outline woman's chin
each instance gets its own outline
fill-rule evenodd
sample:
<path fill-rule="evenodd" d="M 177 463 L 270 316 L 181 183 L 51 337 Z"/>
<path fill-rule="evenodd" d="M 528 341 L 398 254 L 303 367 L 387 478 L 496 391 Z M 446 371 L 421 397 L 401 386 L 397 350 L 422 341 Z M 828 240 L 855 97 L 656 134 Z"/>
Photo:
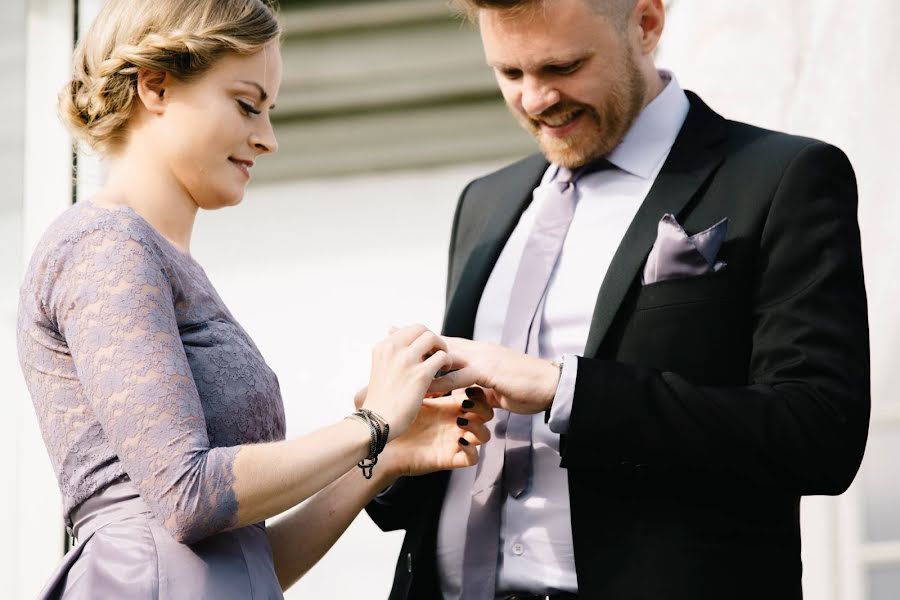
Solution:
<path fill-rule="evenodd" d="M 200 208 L 207 210 L 216 210 L 224 208 L 236 206 L 242 203 L 244 196 L 244 190 L 240 190 L 240 192 L 223 193 L 206 198 L 205 201 L 199 204 Z"/>

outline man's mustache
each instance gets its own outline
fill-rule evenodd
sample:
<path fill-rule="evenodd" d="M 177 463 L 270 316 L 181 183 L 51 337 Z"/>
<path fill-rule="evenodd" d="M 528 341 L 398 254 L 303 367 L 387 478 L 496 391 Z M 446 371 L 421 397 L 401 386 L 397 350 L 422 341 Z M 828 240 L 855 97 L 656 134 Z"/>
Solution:
<path fill-rule="evenodd" d="M 524 114 L 529 123 L 535 128 L 540 128 L 541 125 L 547 125 L 552 127 L 556 127 L 564 124 L 573 117 L 583 113 L 590 114 L 594 112 L 592 107 L 579 103 L 569 103 L 565 104 L 558 104 L 548 109 L 539 115 L 532 115 Z"/>

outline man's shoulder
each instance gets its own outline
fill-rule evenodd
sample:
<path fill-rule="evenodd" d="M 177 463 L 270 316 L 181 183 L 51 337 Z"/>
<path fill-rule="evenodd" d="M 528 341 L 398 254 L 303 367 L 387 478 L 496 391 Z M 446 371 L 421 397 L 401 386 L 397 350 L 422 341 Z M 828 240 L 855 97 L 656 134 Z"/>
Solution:
<path fill-rule="evenodd" d="M 840 148 L 820 139 L 773 130 L 735 121 L 727 121 L 729 133 L 722 172 L 743 179 L 750 178 L 760 189 L 777 185 L 788 172 L 802 173 L 806 176 L 826 176 L 842 179 L 855 177 L 850 160 Z"/>
<path fill-rule="evenodd" d="M 823 140 L 813 138 L 762 127 L 748 123 L 725 118 L 712 109 L 695 93 L 686 91 L 691 104 L 691 113 L 684 126 L 694 127 L 695 131 L 682 131 L 679 137 L 688 134 L 696 135 L 696 129 L 721 128 L 722 134 L 721 139 L 727 144 L 724 153 L 730 162 L 742 162 L 742 159 L 757 161 L 761 160 L 774 167 L 783 163 L 792 161 L 794 157 L 810 147 L 826 147 L 834 151 L 841 152 Z"/>
<path fill-rule="evenodd" d="M 740 121 L 726 120 L 725 122 L 731 144 L 735 148 L 743 148 L 758 152 L 776 151 L 780 153 L 794 153 L 812 145 L 826 145 L 824 141 L 813 138 L 761 127 Z"/>

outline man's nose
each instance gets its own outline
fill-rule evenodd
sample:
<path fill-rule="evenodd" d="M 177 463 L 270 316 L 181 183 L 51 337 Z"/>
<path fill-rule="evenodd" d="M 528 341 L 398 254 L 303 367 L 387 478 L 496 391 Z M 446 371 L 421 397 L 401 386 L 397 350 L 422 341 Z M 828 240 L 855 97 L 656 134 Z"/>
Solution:
<path fill-rule="evenodd" d="M 526 114 L 534 118 L 537 117 L 559 102 L 560 98 L 560 94 L 556 88 L 537 78 L 528 78 L 524 83 L 522 95 L 522 108 Z"/>

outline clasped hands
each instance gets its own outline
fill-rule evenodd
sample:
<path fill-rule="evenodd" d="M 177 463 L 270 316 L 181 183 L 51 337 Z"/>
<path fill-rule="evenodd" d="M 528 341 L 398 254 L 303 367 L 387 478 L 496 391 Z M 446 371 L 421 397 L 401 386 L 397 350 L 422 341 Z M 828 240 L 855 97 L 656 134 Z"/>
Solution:
<path fill-rule="evenodd" d="M 495 407 L 519 414 L 536 414 L 550 409 L 559 381 L 560 370 L 553 362 L 522 354 L 496 344 L 439 336 L 419 325 L 394 330 L 375 348 L 369 386 L 356 395 L 355 404 L 383 415 L 391 425 L 392 437 L 379 462 L 394 477 L 425 474 L 436 471 L 476 465 L 478 458 L 476 448 L 491 439 L 486 423 L 492 419 Z M 436 377 L 439 371 L 447 373 Z"/>

